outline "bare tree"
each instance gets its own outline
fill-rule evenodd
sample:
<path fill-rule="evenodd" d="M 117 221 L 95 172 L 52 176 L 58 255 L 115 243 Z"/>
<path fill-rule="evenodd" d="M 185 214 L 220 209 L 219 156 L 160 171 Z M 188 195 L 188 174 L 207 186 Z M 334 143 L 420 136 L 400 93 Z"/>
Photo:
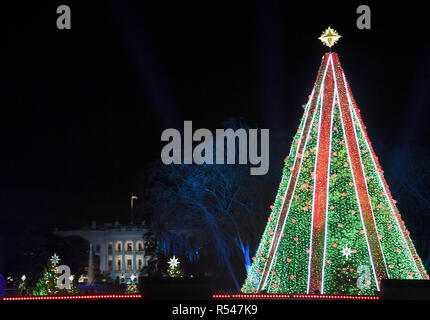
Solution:
<path fill-rule="evenodd" d="M 166 254 L 172 253 L 185 255 L 190 260 L 198 259 L 202 252 L 216 254 L 219 264 L 226 266 L 237 288 L 239 288 L 231 261 L 234 257 L 241 256 L 246 268 L 250 266 L 250 255 L 256 247 L 260 238 L 264 221 L 268 215 L 269 202 L 272 196 L 271 188 L 266 187 L 271 184 L 269 176 L 250 176 L 248 165 L 220 165 L 216 164 L 206 165 L 164 165 L 159 160 L 150 166 L 145 175 L 145 202 L 141 209 L 151 212 L 150 227 L 157 236 L 160 250 Z M 228 121 L 223 126 L 235 129 L 239 127 L 247 127 L 234 121 Z"/>
<path fill-rule="evenodd" d="M 153 213 L 151 219 L 151 227 L 159 237 L 162 252 L 183 253 L 191 260 L 198 258 L 201 248 L 208 250 L 212 245 L 219 262 L 227 267 L 238 288 L 230 258 L 237 253 L 242 255 L 246 266 L 250 264 L 250 246 L 254 246 L 259 236 L 261 221 L 267 214 L 267 210 L 263 210 L 264 201 L 261 196 L 261 178 L 257 182 L 255 177 L 249 175 L 249 170 L 248 166 L 230 165 L 186 165 L 166 166 L 159 164 L 154 164 L 149 171 L 152 175 L 148 178 L 153 182 L 146 197 Z"/>

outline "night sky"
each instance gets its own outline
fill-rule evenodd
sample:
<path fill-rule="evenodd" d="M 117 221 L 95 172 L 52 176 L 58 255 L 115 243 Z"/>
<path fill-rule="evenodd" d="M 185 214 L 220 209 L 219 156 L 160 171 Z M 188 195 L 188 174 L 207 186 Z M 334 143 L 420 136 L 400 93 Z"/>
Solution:
<path fill-rule="evenodd" d="M 108 1 L 66 1 L 35 1 L 2 7 L 1 18 L 2 50 L 1 77 L 1 170 L 0 180 L 1 230 L 18 234 L 26 224 L 41 229 L 79 227 L 95 219 L 101 222 L 113 221 L 117 215 L 123 223 L 128 221 L 130 194 L 138 188 L 139 174 L 152 161 L 159 159 L 163 143 L 159 140 L 162 130 L 169 128 L 183 129 L 183 120 L 192 120 L 195 128 L 222 129 L 222 122 L 229 117 L 241 117 L 255 127 L 285 132 L 292 139 L 315 80 L 322 55 L 327 51 L 317 38 L 329 24 L 343 36 L 333 50 L 337 52 L 377 152 L 377 141 L 397 144 L 405 149 L 411 144 L 419 144 L 429 151 L 430 81 L 430 40 L 427 11 L 410 4 L 406 7 L 386 6 L 378 2 L 362 3 L 323 1 L 318 5 L 309 2 L 231 1 L 222 2 Z M 72 12 L 72 30 L 56 29 L 56 7 L 61 4 L 69 5 Z M 373 12 L 371 30 L 357 30 L 358 4 L 368 4 Z"/>

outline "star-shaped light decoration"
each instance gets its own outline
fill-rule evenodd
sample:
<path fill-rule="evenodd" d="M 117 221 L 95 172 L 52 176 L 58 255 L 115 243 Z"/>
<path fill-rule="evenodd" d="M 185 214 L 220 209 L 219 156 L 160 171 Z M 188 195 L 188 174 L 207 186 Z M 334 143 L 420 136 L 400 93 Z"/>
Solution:
<path fill-rule="evenodd" d="M 341 37 L 337 32 L 337 31 L 328 27 L 329 28 L 325 30 L 319 38 L 323 43 L 325 45 L 331 48 Z"/>
<path fill-rule="evenodd" d="M 69 278 L 70 281 L 73 281 L 74 279 L 74 275 L 71 275 Z"/>
<path fill-rule="evenodd" d="M 168 263 L 170 267 L 171 268 L 175 268 L 179 265 L 179 261 L 174 255 L 169 261 Z"/>
<path fill-rule="evenodd" d="M 21 278 L 22 281 L 25 281 L 26 279 L 26 277 L 24 273 L 23 276 Z"/>
<path fill-rule="evenodd" d="M 51 257 L 50 262 L 51 260 L 51 264 L 55 265 L 54 266 L 58 264 L 61 259 L 60 260 L 59 256 L 55 255 L 57 254 L 55 252 L 54 255 Z"/>
<path fill-rule="evenodd" d="M 348 246 L 344 247 L 341 251 L 342 255 L 343 256 L 347 257 L 345 258 L 348 259 L 350 255 L 351 255 L 353 251 Z"/>
<path fill-rule="evenodd" d="M 133 281 L 137 278 L 136 277 L 133 273 L 130 277 L 131 281 Z"/>

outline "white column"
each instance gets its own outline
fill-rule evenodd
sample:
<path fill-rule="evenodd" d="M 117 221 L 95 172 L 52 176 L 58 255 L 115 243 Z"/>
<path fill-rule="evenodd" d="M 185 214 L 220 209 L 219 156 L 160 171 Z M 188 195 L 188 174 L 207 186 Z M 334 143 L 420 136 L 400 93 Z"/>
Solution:
<path fill-rule="evenodd" d="M 132 266 L 133 272 L 135 275 L 137 270 L 136 261 L 136 257 L 137 243 L 134 241 L 132 241 L 132 247 L 133 253 Z"/>
<path fill-rule="evenodd" d="M 112 270 L 111 272 L 115 274 L 116 272 L 117 265 L 116 262 L 116 240 L 112 240 L 112 259 L 113 257 L 112 264 Z"/>
<path fill-rule="evenodd" d="M 125 273 L 126 272 L 125 259 L 125 250 L 124 245 L 125 247 L 125 241 L 121 241 L 122 257 L 122 263 L 121 267 L 122 273 Z"/>
<path fill-rule="evenodd" d="M 104 270 L 101 271 L 105 273 L 108 271 L 108 262 L 109 258 L 108 251 L 108 244 L 105 240 L 101 245 L 101 249 L 100 256 L 102 256 L 103 255 L 105 260 L 104 261 Z"/>

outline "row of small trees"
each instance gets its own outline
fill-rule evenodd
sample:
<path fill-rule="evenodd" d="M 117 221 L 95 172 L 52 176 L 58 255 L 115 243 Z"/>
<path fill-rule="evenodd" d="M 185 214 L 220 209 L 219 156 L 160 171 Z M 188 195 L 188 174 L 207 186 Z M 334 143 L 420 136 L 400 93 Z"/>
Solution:
<path fill-rule="evenodd" d="M 19 285 L 17 293 L 20 296 L 28 296 L 26 295 L 41 296 L 63 295 L 80 294 L 75 282 L 74 276 L 70 276 L 69 281 L 70 284 L 67 289 L 63 284 L 63 286 L 58 282 L 63 282 L 60 278 L 61 275 L 58 273 L 57 260 L 52 258 L 43 269 L 42 275 L 37 281 L 34 287 L 31 289 L 27 282 L 27 278 L 23 276 Z M 140 292 L 133 278 L 130 284 L 127 285 L 125 289 L 125 294 L 134 294 Z M 55 254 L 53 257 L 59 258 Z"/>

